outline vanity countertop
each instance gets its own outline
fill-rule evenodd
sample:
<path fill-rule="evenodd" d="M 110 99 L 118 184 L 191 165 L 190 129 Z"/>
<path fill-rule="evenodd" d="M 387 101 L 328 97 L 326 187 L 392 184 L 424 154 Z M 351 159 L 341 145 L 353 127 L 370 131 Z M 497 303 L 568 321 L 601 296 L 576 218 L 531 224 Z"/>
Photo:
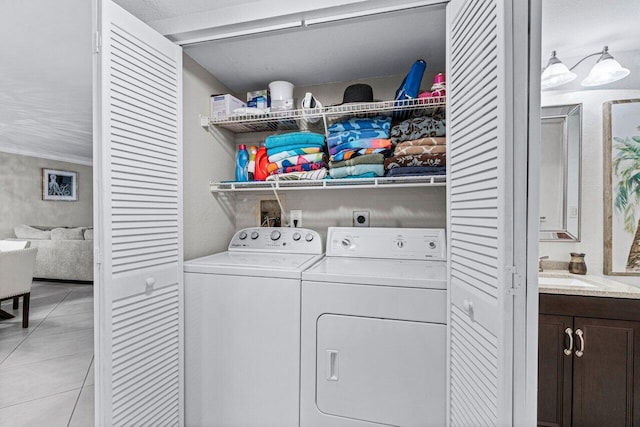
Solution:
<path fill-rule="evenodd" d="M 550 270 L 539 273 L 539 293 L 602 297 L 615 298 L 640 299 L 640 288 L 615 281 L 601 276 L 589 275 L 577 275 L 561 270 Z"/>

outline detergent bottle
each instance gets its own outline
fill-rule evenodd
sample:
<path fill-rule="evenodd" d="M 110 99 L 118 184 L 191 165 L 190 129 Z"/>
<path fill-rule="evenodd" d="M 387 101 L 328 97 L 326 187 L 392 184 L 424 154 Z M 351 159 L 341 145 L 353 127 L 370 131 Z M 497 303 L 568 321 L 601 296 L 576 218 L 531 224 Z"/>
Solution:
<path fill-rule="evenodd" d="M 248 181 L 248 172 L 249 154 L 247 150 L 246 145 L 240 144 L 238 152 L 236 158 L 236 162 L 235 175 L 236 181 L 243 182 Z"/>

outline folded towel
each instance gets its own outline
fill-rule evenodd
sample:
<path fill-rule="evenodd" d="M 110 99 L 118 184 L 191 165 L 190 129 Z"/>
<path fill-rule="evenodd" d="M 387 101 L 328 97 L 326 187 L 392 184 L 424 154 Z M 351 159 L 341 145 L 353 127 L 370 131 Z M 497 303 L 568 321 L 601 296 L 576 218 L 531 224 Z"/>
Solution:
<path fill-rule="evenodd" d="M 397 147 L 422 146 L 433 146 L 446 145 L 446 137 L 425 137 L 427 138 L 422 138 L 401 142 L 397 144 Z"/>
<path fill-rule="evenodd" d="M 367 129 L 363 130 L 354 130 L 335 133 L 330 133 L 327 139 L 327 144 L 330 148 L 346 142 L 363 139 L 371 139 L 375 138 L 388 139 L 389 137 L 389 130 L 377 129 Z"/>
<path fill-rule="evenodd" d="M 384 166 L 381 164 L 360 164 L 353 166 L 347 166 L 336 168 L 329 169 L 329 173 L 332 178 L 344 178 L 350 176 L 372 173 L 376 176 L 384 176 Z"/>
<path fill-rule="evenodd" d="M 414 140 L 427 137 L 441 137 L 446 135 L 446 123 L 445 119 L 437 120 L 430 117 L 419 117 L 402 121 L 398 124 L 392 127 L 390 132 L 390 136 L 393 142 L 397 143 L 410 140 Z"/>
<path fill-rule="evenodd" d="M 370 154 L 361 156 L 357 156 L 353 158 L 337 162 L 329 161 L 329 168 L 335 168 L 347 166 L 354 166 L 358 164 L 384 164 L 384 155 L 378 153 L 376 154 Z"/>
<path fill-rule="evenodd" d="M 321 162 L 298 164 L 300 165 L 290 166 L 281 168 L 269 173 L 272 174 L 281 174 L 295 172 L 299 172 L 319 170 L 319 169 L 326 168 L 326 163 L 322 161 Z"/>
<path fill-rule="evenodd" d="M 410 166 L 446 166 L 446 154 L 421 154 L 417 155 L 406 155 L 396 156 L 385 159 L 384 165 L 385 169 L 389 169 Z"/>
<path fill-rule="evenodd" d="M 394 151 L 394 156 L 404 155 L 408 155 L 413 154 L 413 155 L 426 153 L 431 154 L 437 154 L 446 153 L 446 146 L 442 145 L 438 145 L 436 146 L 416 146 L 396 147 Z"/>
<path fill-rule="evenodd" d="M 310 132 L 293 132 L 283 134 L 271 135 L 266 138 L 265 145 L 267 149 L 295 144 L 304 144 L 307 146 L 325 146 L 325 137 L 321 134 Z"/>
<path fill-rule="evenodd" d="M 391 118 L 383 116 L 376 116 L 378 117 L 366 118 L 353 118 L 332 124 L 327 128 L 329 133 L 353 130 L 370 129 L 383 129 L 390 130 Z"/>
<path fill-rule="evenodd" d="M 278 169 L 309 163 L 313 163 L 318 162 L 323 160 L 324 153 L 316 153 L 312 154 L 309 154 L 290 157 L 276 162 L 270 162 L 267 167 L 267 171 L 270 173 Z"/>
<path fill-rule="evenodd" d="M 277 152 L 274 154 L 269 154 L 270 151 L 267 152 L 268 156 L 269 162 L 275 162 L 291 157 L 295 156 L 308 154 L 319 153 L 323 151 L 323 147 L 303 147 L 299 148 L 291 149 Z"/>
<path fill-rule="evenodd" d="M 362 148 L 381 148 L 390 149 L 393 145 L 390 139 L 361 139 L 343 143 L 329 149 L 330 155 L 334 155 L 340 151 L 357 149 Z"/>
<path fill-rule="evenodd" d="M 339 152 L 334 155 L 330 156 L 330 161 L 341 161 L 346 160 L 360 156 L 377 153 L 381 154 L 385 157 L 389 157 L 393 154 L 392 150 L 383 148 L 363 148 L 365 149 L 344 150 Z"/>
<path fill-rule="evenodd" d="M 357 175 L 353 175 L 345 176 L 338 179 L 348 179 L 367 178 L 375 178 L 381 176 L 373 172 L 368 172 L 370 173 L 365 173 Z M 330 179 L 334 177 L 328 176 L 327 179 Z"/>
<path fill-rule="evenodd" d="M 294 172 L 282 173 L 273 175 L 269 175 L 266 179 L 268 181 L 278 180 L 281 181 L 287 181 L 310 180 L 320 180 L 324 179 L 327 175 L 327 168 L 321 168 L 316 170 L 301 172 Z"/>
<path fill-rule="evenodd" d="M 398 168 L 389 169 L 387 172 L 387 176 L 431 176 L 446 175 L 446 167 L 396 167 Z"/>
<path fill-rule="evenodd" d="M 274 155 L 281 152 L 299 149 L 310 148 L 320 148 L 321 150 L 325 148 L 326 144 L 324 142 L 320 144 L 301 143 L 297 144 L 290 144 L 277 147 L 273 147 L 267 150 L 267 155 Z"/>

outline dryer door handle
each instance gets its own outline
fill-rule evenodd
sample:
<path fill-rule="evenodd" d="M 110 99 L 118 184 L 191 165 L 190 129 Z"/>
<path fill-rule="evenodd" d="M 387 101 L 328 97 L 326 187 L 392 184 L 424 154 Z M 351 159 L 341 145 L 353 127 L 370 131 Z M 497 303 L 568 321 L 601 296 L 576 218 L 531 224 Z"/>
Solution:
<path fill-rule="evenodd" d="M 326 380 L 331 381 L 339 381 L 339 351 L 335 350 L 326 350 L 326 359 L 325 363 L 326 369 Z"/>

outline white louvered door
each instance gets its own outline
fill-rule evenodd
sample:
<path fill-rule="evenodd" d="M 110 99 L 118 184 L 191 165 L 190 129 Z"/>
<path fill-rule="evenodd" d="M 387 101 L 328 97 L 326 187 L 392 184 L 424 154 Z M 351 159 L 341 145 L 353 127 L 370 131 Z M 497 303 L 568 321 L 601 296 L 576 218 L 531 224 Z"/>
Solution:
<path fill-rule="evenodd" d="M 97 264 L 95 273 L 96 319 L 96 426 L 177 426 L 183 424 L 182 331 L 182 211 L 181 188 L 182 134 L 182 50 L 109 0 L 97 1 L 96 15 L 97 31 L 101 38 L 95 61 L 94 166 L 94 222 L 96 229 Z"/>
<path fill-rule="evenodd" d="M 450 280 L 449 323 L 449 420 L 451 426 L 507 426 L 513 423 L 513 277 L 513 117 L 514 93 L 511 72 L 511 17 L 510 2 L 506 0 L 454 0 L 448 6 L 448 49 L 449 72 L 448 81 L 448 217 Z"/>

